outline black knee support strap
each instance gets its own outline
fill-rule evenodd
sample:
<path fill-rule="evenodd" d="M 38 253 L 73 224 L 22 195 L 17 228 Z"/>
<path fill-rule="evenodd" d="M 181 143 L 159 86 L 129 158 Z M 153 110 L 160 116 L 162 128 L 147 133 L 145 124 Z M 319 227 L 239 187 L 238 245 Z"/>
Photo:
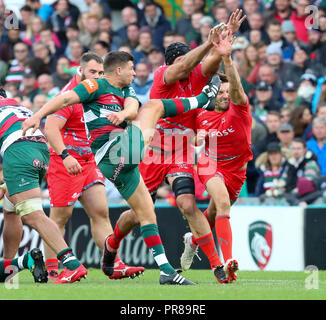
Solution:
<path fill-rule="evenodd" d="M 184 177 L 179 177 L 174 180 L 172 185 L 172 189 L 175 194 L 176 199 L 179 195 L 186 194 L 191 194 L 195 195 L 195 186 L 194 181 L 192 177 L 186 177 L 182 176 Z"/>

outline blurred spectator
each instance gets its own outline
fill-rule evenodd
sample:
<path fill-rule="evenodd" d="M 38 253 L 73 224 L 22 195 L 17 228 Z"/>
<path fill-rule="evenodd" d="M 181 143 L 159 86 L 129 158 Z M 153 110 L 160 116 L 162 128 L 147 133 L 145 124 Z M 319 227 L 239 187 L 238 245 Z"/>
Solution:
<path fill-rule="evenodd" d="M 163 37 L 163 44 L 164 52 L 168 46 L 173 43 L 176 42 L 175 38 L 176 34 L 175 31 L 171 30 L 170 30 L 166 32 Z"/>
<path fill-rule="evenodd" d="M 266 121 L 268 112 L 272 110 L 280 111 L 281 107 L 280 103 L 273 98 L 273 95 L 272 86 L 268 84 L 265 82 L 261 82 L 257 85 L 256 90 L 256 97 L 254 105 L 254 113 L 264 122 Z"/>
<path fill-rule="evenodd" d="M 70 62 L 68 58 L 64 56 L 61 56 L 57 61 L 56 68 L 56 72 L 52 74 L 52 78 L 54 86 L 59 88 L 60 90 L 68 83 L 71 78 L 71 75 L 64 70 L 70 69 L 69 68 Z"/>
<path fill-rule="evenodd" d="M 195 13 L 196 12 L 204 12 L 206 4 L 206 0 L 194 0 Z"/>
<path fill-rule="evenodd" d="M 283 51 L 283 56 L 284 60 L 292 60 L 294 55 L 294 50 L 298 49 L 299 48 L 304 48 L 306 51 L 308 47 L 308 44 L 301 41 L 297 39 L 296 30 L 293 21 L 289 20 L 284 20 L 282 23 L 282 35 L 287 42 L 288 43 L 293 45 L 293 47 L 284 48 Z"/>
<path fill-rule="evenodd" d="M 282 96 L 284 100 L 284 102 L 282 108 L 282 109 L 287 108 L 290 110 L 293 110 L 298 104 L 298 97 L 297 90 L 298 86 L 296 85 L 294 81 L 287 81 L 284 85 L 282 92 Z"/>
<path fill-rule="evenodd" d="M 39 93 L 37 82 L 36 74 L 31 70 L 29 69 L 25 69 L 23 76 L 21 87 L 19 91 L 19 95 L 23 100 L 26 99 L 30 100 L 32 102 L 37 94 Z"/>
<path fill-rule="evenodd" d="M 165 33 L 171 29 L 171 24 L 164 14 L 164 13 L 155 2 L 149 0 L 145 2 L 144 13 L 144 17 L 140 22 L 140 26 L 150 26 L 152 33 L 153 45 L 163 50 L 163 37 Z"/>
<path fill-rule="evenodd" d="M 176 20 L 175 24 L 174 29 L 176 33 L 184 35 L 188 32 L 191 27 L 191 17 L 195 10 L 194 1 L 195 0 L 183 0 L 182 2 L 182 6 L 181 6 L 183 13 L 183 15 Z"/>
<path fill-rule="evenodd" d="M 264 19 L 261 13 L 257 11 L 258 12 L 254 12 L 248 15 L 247 19 L 249 26 L 249 30 L 245 31 L 243 35 L 247 38 L 249 39 L 249 36 L 250 32 L 254 31 L 258 31 L 260 34 L 260 39 L 265 42 L 267 42 L 269 41 L 269 37 L 264 27 Z"/>
<path fill-rule="evenodd" d="M 255 45 L 255 46 L 257 50 L 259 59 L 258 62 L 250 74 L 246 79 L 249 82 L 253 84 L 255 84 L 258 82 L 259 72 L 260 69 L 263 64 L 266 64 L 266 60 L 267 58 L 266 56 L 267 44 L 262 41 Z"/>
<path fill-rule="evenodd" d="M 61 42 L 64 43 L 66 42 L 66 27 L 73 21 L 77 21 L 79 17 L 80 13 L 79 8 L 71 4 L 68 0 L 57 0 L 53 5 L 54 11 L 51 16 L 46 23 L 51 26 L 53 30 L 58 36 Z"/>
<path fill-rule="evenodd" d="M 110 33 L 111 32 L 105 31 L 101 31 L 99 32 L 98 41 L 102 41 L 107 43 L 109 46 L 110 50 L 117 50 L 117 46 L 116 48 L 114 44 L 112 44 L 112 37 Z"/>
<path fill-rule="evenodd" d="M 59 88 L 54 86 L 53 81 L 51 76 L 47 74 L 42 74 L 37 79 L 40 92 L 41 93 L 47 96 L 47 101 L 48 101 L 55 96 L 60 92 Z"/>
<path fill-rule="evenodd" d="M 277 132 L 277 136 L 280 141 L 280 145 L 282 149 L 287 149 L 290 151 L 292 148 L 292 144 L 294 137 L 294 133 L 292 125 L 289 123 L 281 123 L 279 127 Z"/>
<path fill-rule="evenodd" d="M 105 55 L 108 53 L 109 49 L 109 44 L 103 41 L 98 41 L 94 44 L 93 51 L 94 51 L 104 60 Z"/>
<path fill-rule="evenodd" d="M 139 24 L 137 13 L 136 9 L 134 7 L 128 6 L 121 11 L 121 15 L 123 24 L 124 25 L 114 32 L 114 34 L 113 41 L 114 45 L 118 47 L 122 45 L 122 43 L 128 40 L 127 37 L 127 26 L 134 23 Z"/>
<path fill-rule="evenodd" d="M 153 75 L 147 63 L 143 62 L 138 62 L 136 65 L 135 69 L 136 75 L 132 84 L 132 86 L 134 89 L 139 100 L 142 105 L 146 103 L 149 99 L 149 95 L 153 82 Z"/>
<path fill-rule="evenodd" d="M 275 7 L 274 10 L 270 11 L 271 12 L 267 11 L 266 20 L 266 21 L 270 21 L 272 19 L 277 19 L 281 24 L 283 20 L 288 20 L 291 16 L 292 12 L 291 1 L 289 0 L 275 0 L 274 5 L 275 3 Z"/>
<path fill-rule="evenodd" d="M 8 98 L 14 98 L 18 96 L 18 90 L 19 92 L 18 85 L 14 82 L 7 82 L 4 87 L 5 91 L 6 90 Z"/>
<path fill-rule="evenodd" d="M 14 58 L 9 64 L 7 75 L 5 79 L 6 82 L 14 82 L 19 86 L 23 78 L 24 66 L 25 63 L 28 58 L 29 52 L 29 48 L 27 44 L 23 42 L 19 42 L 14 45 Z"/>
<path fill-rule="evenodd" d="M 321 40 L 323 43 L 326 39 L 326 15 L 322 15 L 318 17 L 320 18 L 318 20 L 319 24 L 319 27 L 322 34 L 321 35 Z"/>
<path fill-rule="evenodd" d="M 71 22 L 66 28 L 66 39 L 64 55 L 68 57 L 70 59 L 71 56 L 69 48 L 68 43 L 73 40 L 79 40 L 79 36 L 80 34 L 78 25 L 74 22 Z"/>
<path fill-rule="evenodd" d="M 192 14 L 191 21 L 191 26 L 190 30 L 186 33 L 185 37 L 186 37 L 187 44 L 190 44 L 193 40 L 196 44 L 197 39 L 200 37 L 200 22 L 204 15 L 202 12 L 196 12 Z M 164 42 L 164 48 L 166 49 L 168 45 L 167 46 Z"/>
<path fill-rule="evenodd" d="M 314 137 L 313 137 L 307 141 L 307 148 L 310 150 L 317 156 L 319 165 L 321 170 L 321 175 L 326 175 L 326 120 L 321 118 L 315 118 L 312 123 L 312 128 Z"/>
<path fill-rule="evenodd" d="M 276 101 L 282 102 L 283 101 L 282 96 L 282 85 L 278 79 L 276 74 L 273 69 L 273 67 L 267 64 L 260 66 L 258 73 L 258 79 L 272 86 L 273 94 L 273 99 Z"/>
<path fill-rule="evenodd" d="M 136 48 L 139 44 L 140 29 L 138 24 L 136 23 L 131 23 L 127 25 L 127 30 L 126 28 L 127 36 L 126 38 L 123 42 L 122 40 L 122 45 L 127 45 L 132 49 L 136 49 Z"/>
<path fill-rule="evenodd" d="M 275 111 L 269 111 L 267 114 L 266 122 L 265 123 L 268 131 L 267 134 L 266 138 L 262 140 L 257 144 L 256 149 L 256 153 L 257 157 L 262 153 L 266 151 L 266 146 L 271 142 L 275 142 L 279 143 L 280 142 L 277 136 L 277 132 L 281 123 L 280 119 L 280 115 L 279 112 Z"/>
<path fill-rule="evenodd" d="M 61 45 L 61 43 L 56 44 L 53 39 L 52 35 L 52 31 L 51 28 L 47 27 L 45 27 L 40 31 L 39 38 L 40 42 L 46 45 L 49 49 L 52 56 L 60 56 L 64 51 L 64 46 Z"/>
<path fill-rule="evenodd" d="M 232 46 L 232 56 L 234 61 L 236 61 L 240 66 L 243 63 L 245 54 L 245 50 L 249 45 L 249 41 L 244 37 L 237 37 Z"/>
<path fill-rule="evenodd" d="M 214 6 L 213 11 L 216 24 L 222 23 L 227 24 L 229 16 L 228 9 L 222 4 L 218 4 Z"/>
<path fill-rule="evenodd" d="M 47 101 L 47 96 L 45 94 L 39 93 L 34 98 L 33 104 L 32 107 L 32 111 L 35 112 L 36 112 L 42 108 L 40 107 L 43 107 Z"/>
<path fill-rule="evenodd" d="M 33 11 L 31 7 L 27 5 L 25 5 L 20 8 L 21 19 L 20 22 L 21 31 L 25 31 L 27 27 L 27 24 L 28 26 L 33 15 Z"/>
<path fill-rule="evenodd" d="M 286 196 L 290 204 L 295 205 L 299 204 L 299 202 L 303 201 L 303 197 L 316 191 L 314 182 L 320 175 L 320 169 L 318 164 L 316 155 L 306 148 L 306 140 L 299 138 L 293 139 L 292 156 L 288 161 L 286 185 L 285 188 L 287 193 L 291 193 L 292 197 Z"/>
<path fill-rule="evenodd" d="M 309 72 L 314 74 L 312 78 L 317 81 L 316 77 L 322 76 L 325 69 L 321 64 L 316 61 L 311 61 L 308 57 L 307 52 L 301 48 L 297 48 L 294 53 L 293 62 L 285 62 L 282 74 L 283 74 L 283 82 L 289 81 L 293 81 L 298 84 L 300 81 L 302 76 L 308 68 L 312 71 Z"/>
<path fill-rule="evenodd" d="M 51 6 L 47 4 L 43 4 L 42 5 L 41 0 L 26 0 L 26 5 L 28 5 L 33 11 L 37 16 L 41 17 L 41 19 L 43 20 L 44 24 L 52 14 L 54 12 L 54 8 Z"/>
<path fill-rule="evenodd" d="M 22 41 L 23 41 L 29 45 L 31 45 L 35 43 L 40 41 L 40 33 L 46 26 L 43 20 L 39 16 L 35 16 L 30 20 L 30 24 L 27 27 L 26 31 L 22 33 Z M 51 36 L 53 41 L 58 48 L 61 44 L 59 39 L 55 32 L 51 32 Z"/>
<path fill-rule="evenodd" d="M 150 28 L 146 26 L 142 27 L 139 32 L 139 45 L 133 50 L 133 54 L 135 59 L 136 64 L 141 61 L 147 61 L 147 57 L 150 51 L 153 47 L 153 42 L 152 33 Z"/>
<path fill-rule="evenodd" d="M 164 64 L 164 56 L 162 52 L 162 51 L 157 48 L 153 47 L 148 54 L 148 62 L 151 66 L 151 72 L 154 73 L 156 69 Z"/>
<path fill-rule="evenodd" d="M 291 109 L 288 107 L 283 107 L 280 111 L 280 116 L 281 124 L 285 123 L 289 123 L 290 121 L 291 113 Z"/>
<path fill-rule="evenodd" d="M 310 12 L 305 9 L 311 4 L 309 0 L 297 0 L 292 2 L 292 3 L 295 7 L 295 9 L 292 13 L 290 20 L 293 22 L 296 32 L 297 39 L 306 43 L 308 42 L 308 31 L 307 24 L 306 20 L 310 13 Z"/>
<path fill-rule="evenodd" d="M 305 73 L 300 77 L 300 84 L 298 90 L 298 104 L 307 105 L 311 109 L 313 97 L 316 90 L 317 80 L 316 76 L 314 75 L 310 69 L 307 69 Z"/>
<path fill-rule="evenodd" d="M 70 61 L 70 67 L 72 67 L 79 66 L 81 57 L 84 51 L 81 41 L 77 40 L 71 40 L 68 45 L 71 56 Z"/>
<path fill-rule="evenodd" d="M 45 73 L 50 74 L 51 72 L 48 65 L 46 65 L 42 59 L 37 57 L 31 57 L 33 58 L 28 58 L 25 63 L 25 68 L 27 69 L 31 69 L 33 73 L 35 73 L 37 77 L 42 74 Z"/>
<path fill-rule="evenodd" d="M 317 109 L 316 113 L 316 117 L 321 118 L 326 120 L 326 104 L 322 104 L 324 105 L 320 105 Z"/>
<path fill-rule="evenodd" d="M 39 58 L 41 59 L 45 66 L 47 66 L 50 73 L 51 73 L 55 72 L 56 68 L 56 59 L 51 53 L 49 48 L 46 44 L 39 42 L 38 43 L 34 43 L 32 49 L 34 57 Z"/>
<path fill-rule="evenodd" d="M 309 106 L 300 105 L 293 109 L 291 113 L 290 121 L 289 121 L 292 125 L 294 129 L 295 138 L 296 137 L 300 137 L 300 138 L 304 137 L 305 133 L 306 135 L 310 129 L 311 124 L 312 120 L 312 117 Z"/>
<path fill-rule="evenodd" d="M 86 23 L 85 30 L 80 32 L 80 35 L 79 37 L 81 44 L 91 50 L 93 49 L 94 44 L 98 41 L 99 33 L 99 17 L 96 15 L 88 14 L 86 21 Z"/>
<path fill-rule="evenodd" d="M 272 43 L 267 47 L 266 54 L 267 60 L 267 64 L 268 64 L 273 67 L 274 72 L 277 78 L 281 83 L 283 78 L 282 74 L 284 69 L 283 67 L 284 65 L 282 58 L 282 52 L 281 48 L 278 44 L 274 43 Z"/>
<path fill-rule="evenodd" d="M 240 71 L 240 75 L 246 79 L 251 73 L 257 65 L 259 61 L 258 51 L 256 47 L 254 45 L 250 44 L 245 48 L 244 52 L 243 59 L 241 63 L 239 71 Z"/>
<path fill-rule="evenodd" d="M 99 31 L 106 31 L 113 35 L 112 24 L 112 19 L 111 15 L 108 14 L 101 17 L 99 23 Z"/>
<path fill-rule="evenodd" d="M 252 114 L 252 124 L 251 137 L 252 145 L 254 146 L 254 150 L 256 150 L 257 146 L 258 143 L 266 138 L 268 131 L 266 125 L 254 114 Z"/>
<path fill-rule="evenodd" d="M 204 16 L 200 21 L 199 36 L 196 41 L 193 41 L 196 43 L 190 43 L 190 47 L 193 48 L 202 44 L 206 42 L 208 38 L 209 33 L 211 29 L 214 25 L 214 20 L 209 16 Z"/>
<path fill-rule="evenodd" d="M 255 164 L 258 169 L 259 177 L 257 181 L 256 190 L 256 196 L 263 195 L 269 197 L 279 198 L 284 194 L 287 176 L 286 175 L 286 168 L 288 164 L 287 160 L 290 156 L 286 150 L 282 150 L 280 144 L 277 142 L 270 142 L 266 148 L 266 152 L 263 153 L 256 159 Z"/>

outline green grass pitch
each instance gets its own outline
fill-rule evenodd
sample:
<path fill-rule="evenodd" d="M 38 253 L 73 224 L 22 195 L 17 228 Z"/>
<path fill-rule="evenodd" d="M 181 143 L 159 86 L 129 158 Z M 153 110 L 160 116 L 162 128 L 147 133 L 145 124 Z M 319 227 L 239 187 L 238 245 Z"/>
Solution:
<path fill-rule="evenodd" d="M 104 276 L 101 270 L 95 269 L 90 269 L 87 278 L 72 284 L 53 284 L 49 282 L 45 284 L 36 284 L 28 270 L 18 274 L 18 278 L 12 284 L 13 289 L 6 288 L 4 283 L 0 283 L 0 300 L 326 300 L 326 271 L 319 271 L 315 274 L 298 272 L 238 271 L 238 280 L 231 284 L 222 285 L 218 283 L 210 270 L 190 270 L 182 274 L 199 285 L 193 286 L 160 286 L 158 282 L 159 276 L 159 270 L 146 270 L 143 276 L 133 279 L 111 280 Z"/>

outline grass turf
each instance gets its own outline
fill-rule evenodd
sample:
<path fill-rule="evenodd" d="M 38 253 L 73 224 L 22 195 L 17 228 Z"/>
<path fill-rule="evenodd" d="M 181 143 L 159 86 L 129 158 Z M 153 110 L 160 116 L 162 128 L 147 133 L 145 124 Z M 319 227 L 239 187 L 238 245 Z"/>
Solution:
<path fill-rule="evenodd" d="M 18 284 L 18 289 L 7 289 L 4 284 L 0 284 L 0 300 L 7 300 L 326 300 L 326 271 L 320 271 L 316 274 L 314 288 L 310 289 L 307 286 L 312 275 L 304 272 L 278 272 L 256 271 L 238 271 L 238 281 L 231 284 L 222 285 L 217 282 L 211 271 L 207 270 L 190 270 L 182 274 L 199 285 L 195 286 L 160 286 L 158 282 L 159 276 L 159 270 L 146 270 L 144 275 L 134 279 L 110 280 L 104 276 L 101 270 L 89 269 L 87 279 L 83 279 L 79 282 L 71 284 L 53 284 L 49 282 L 45 284 L 35 284 L 31 274 L 26 270 L 18 274 L 18 280 L 11 285 Z"/>

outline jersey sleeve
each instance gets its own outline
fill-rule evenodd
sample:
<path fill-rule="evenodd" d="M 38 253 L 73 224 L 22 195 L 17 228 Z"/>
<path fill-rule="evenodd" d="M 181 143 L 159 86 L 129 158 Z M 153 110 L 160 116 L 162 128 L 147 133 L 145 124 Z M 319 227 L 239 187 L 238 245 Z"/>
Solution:
<path fill-rule="evenodd" d="M 94 79 L 86 79 L 79 84 L 73 89 L 79 97 L 81 103 L 85 103 L 90 102 L 97 99 L 100 95 L 100 89 L 99 82 Z"/>
<path fill-rule="evenodd" d="M 161 97 L 162 94 L 164 98 L 166 94 L 166 93 L 170 91 L 170 87 L 171 88 L 176 84 L 166 84 L 164 78 L 165 71 L 167 70 L 168 66 L 161 66 L 156 70 L 154 74 L 152 87 L 150 91 L 150 99 L 157 99 Z"/>
<path fill-rule="evenodd" d="M 247 100 L 247 102 L 243 104 L 235 104 L 232 102 L 230 102 L 230 106 L 241 112 L 248 113 L 250 113 L 250 106 L 248 96 L 246 96 Z"/>
<path fill-rule="evenodd" d="M 123 90 L 124 92 L 125 98 L 131 97 L 132 98 L 136 99 L 137 101 L 139 100 L 134 89 L 130 86 L 128 87 L 127 87 Z"/>
<path fill-rule="evenodd" d="M 71 116 L 73 112 L 73 108 L 72 106 L 68 106 L 56 112 L 49 116 L 55 116 L 60 118 L 66 121 L 66 123 Z"/>

